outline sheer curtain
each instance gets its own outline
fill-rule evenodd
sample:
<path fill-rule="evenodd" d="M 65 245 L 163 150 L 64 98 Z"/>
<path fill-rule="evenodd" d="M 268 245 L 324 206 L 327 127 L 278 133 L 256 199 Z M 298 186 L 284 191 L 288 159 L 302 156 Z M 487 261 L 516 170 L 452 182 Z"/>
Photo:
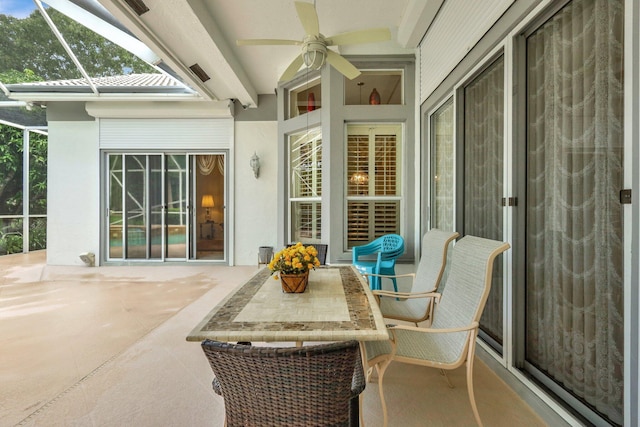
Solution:
<path fill-rule="evenodd" d="M 623 423 L 623 235 L 622 210 L 618 198 L 623 176 L 623 0 L 574 0 L 527 38 L 528 116 L 526 310 L 526 359 L 556 383 L 615 423 Z"/>
<path fill-rule="evenodd" d="M 464 223 L 463 234 L 499 240 L 503 239 L 503 209 L 502 205 L 503 185 L 504 107 L 504 60 L 500 57 L 489 66 L 485 71 L 464 88 Z M 494 265 L 492 287 L 481 320 L 481 328 L 501 345 L 503 333 L 503 288 L 502 257 L 498 257 Z"/>
<path fill-rule="evenodd" d="M 453 223 L 454 173 L 453 108 L 453 100 L 449 100 L 433 114 L 431 119 L 433 147 L 432 152 L 432 169 L 431 212 L 431 227 L 447 231 L 456 231 Z"/>

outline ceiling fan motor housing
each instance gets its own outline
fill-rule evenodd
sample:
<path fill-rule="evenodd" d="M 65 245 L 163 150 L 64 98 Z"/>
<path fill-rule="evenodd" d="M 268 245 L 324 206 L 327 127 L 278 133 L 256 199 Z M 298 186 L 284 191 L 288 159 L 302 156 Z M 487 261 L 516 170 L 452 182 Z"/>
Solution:
<path fill-rule="evenodd" d="M 304 38 L 302 50 L 303 61 L 305 66 L 313 70 L 320 69 L 325 62 L 327 55 L 326 41 L 321 34 L 317 36 L 308 35 Z"/>

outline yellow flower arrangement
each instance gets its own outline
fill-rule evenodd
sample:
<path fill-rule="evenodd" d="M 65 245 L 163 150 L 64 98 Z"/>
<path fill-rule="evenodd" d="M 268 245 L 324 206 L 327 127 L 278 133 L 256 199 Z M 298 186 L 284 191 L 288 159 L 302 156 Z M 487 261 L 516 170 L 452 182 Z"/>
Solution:
<path fill-rule="evenodd" d="M 320 265 L 320 261 L 317 257 L 318 251 L 313 245 L 306 246 L 299 242 L 294 245 L 285 248 L 275 254 L 268 266 L 272 273 L 291 274 L 302 274 Z M 277 274 L 274 279 L 278 279 Z"/>

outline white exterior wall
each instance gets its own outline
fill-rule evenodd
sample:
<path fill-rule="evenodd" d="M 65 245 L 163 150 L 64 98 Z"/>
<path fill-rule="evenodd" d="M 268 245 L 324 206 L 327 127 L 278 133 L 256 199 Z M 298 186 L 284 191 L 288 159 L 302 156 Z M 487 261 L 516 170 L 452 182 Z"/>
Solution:
<path fill-rule="evenodd" d="M 84 252 L 93 252 L 96 256 L 96 263 L 100 263 L 100 130 L 99 121 L 49 121 L 49 153 L 47 265 L 84 265 L 78 256 Z M 230 148 L 234 163 L 229 177 L 233 194 L 228 203 L 229 225 L 234 227 L 229 232 L 229 249 L 233 255 L 229 258 L 233 265 L 257 265 L 258 246 L 276 246 L 277 202 L 277 121 L 256 121 L 252 122 L 235 122 L 232 136 L 225 132 L 225 142 L 211 141 L 211 134 L 221 134 L 207 128 L 207 148 Z M 260 158 L 261 166 L 259 178 L 255 178 L 249 161 L 255 151 Z M 138 124 L 147 122 L 146 118 L 134 120 Z M 183 124 L 191 119 L 175 118 Z M 102 119 L 114 123 L 120 119 Z M 129 124 L 132 119 L 120 120 Z M 202 126 L 193 126 L 195 132 Z M 174 142 L 172 148 L 181 148 Z M 160 141 L 155 138 L 156 149 Z"/>
<path fill-rule="evenodd" d="M 99 261 L 100 203 L 100 177 L 98 139 L 98 124 L 94 121 L 53 121 L 49 123 L 48 154 L 48 186 L 47 201 L 48 205 L 47 242 L 47 265 L 84 265 L 78 255 L 84 252 L 94 252 Z"/>
<path fill-rule="evenodd" d="M 234 241 L 235 265 L 257 265 L 258 246 L 276 246 L 277 234 L 277 174 L 278 168 L 277 145 L 277 121 L 260 121 L 258 122 L 235 122 L 235 162 L 234 166 L 235 182 L 235 205 L 232 212 L 235 220 Z M 259 176 L 256 180 L 249 163 L 254 152 L 259 156 L 261 165 Z"/>

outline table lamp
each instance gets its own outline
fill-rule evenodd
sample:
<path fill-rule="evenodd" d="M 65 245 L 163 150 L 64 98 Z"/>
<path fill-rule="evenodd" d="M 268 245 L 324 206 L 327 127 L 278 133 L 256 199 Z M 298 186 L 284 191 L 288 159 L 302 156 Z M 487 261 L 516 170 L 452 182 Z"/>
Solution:
<path fill-rule="evenodd" d="M 213 196 L 209 194 L 204 194 L 202 198 L 201 206 L 206 209 L 205 214 L 205 218 L 208 223 L 210 220 L 210 208 L 214 207 L 215 206 Z"/>

